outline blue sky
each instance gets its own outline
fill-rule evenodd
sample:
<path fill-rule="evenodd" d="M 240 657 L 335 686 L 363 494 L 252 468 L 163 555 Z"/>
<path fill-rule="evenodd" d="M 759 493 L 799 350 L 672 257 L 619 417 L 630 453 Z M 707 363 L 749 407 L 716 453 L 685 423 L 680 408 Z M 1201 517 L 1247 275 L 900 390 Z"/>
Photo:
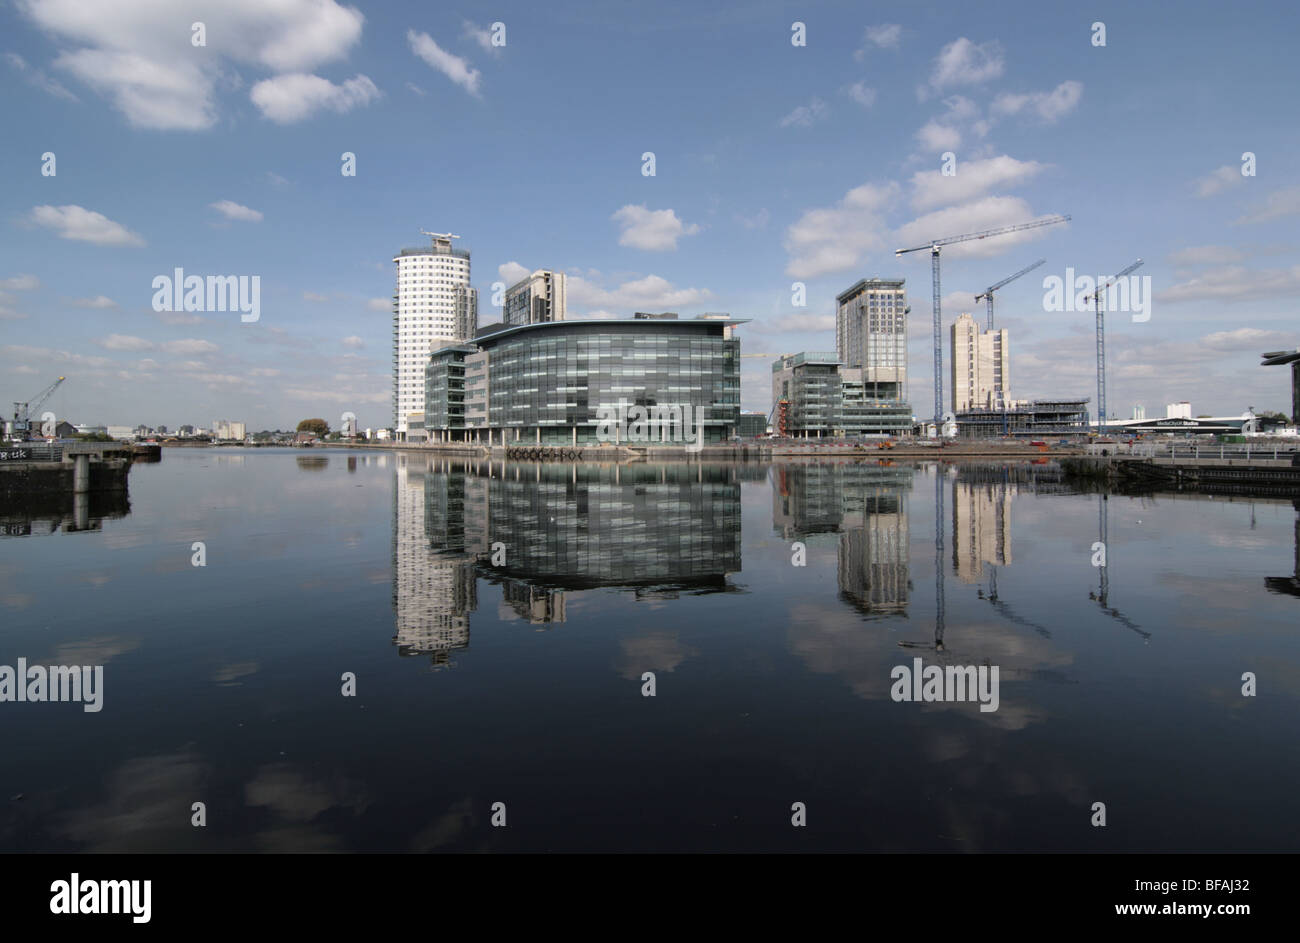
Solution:
<path fill-rule="evenodd" d="M 1044 311 L 1044 276 L 1111 274 L 1141 256 L 1155 294 L 1149 322 L 1108 316 L 1108 401 L 1113 413 L 1189 399 L 1196 414 L 1289 408 L 1289 376 L 1257 366 L 1262 350 L 1300 347 L 1294 307 L 1300 288 L 1300 134 L 1288 96 L 1300 83 L 1290 38 L 1300 33 L 1296 8 L 1267 4 L 973 4 L 752 3 L 703 9 L 699 3 L 456 4 L 284 1 L 271 13 L 260 0 L 7 1 L 0 4 L 0 75 L 5 83 L 0 168 L 0 370 L 4 401 L 28 397 L 66 373 L 55 411 L 76 421 L 180 425 L 231 417 L 259 430 L 354 411 L 364 427 L 390 424 L 392 252 L 425 242 L 418 230 L 456 231 L 471 250 L 482 324 L 493 320 L 492 285 L 527 266 L 568 270 L 570 316 L 628 316 L 633 310 L 724 311 L 754 320 L 740 332 L 746 354 L 834 349 L 833 296 L 863 276 L 908 278 L 911 401 L 920 416 L 932 411 L 929 264 L 924 252 L 895 259 L 894 248 L 1052 214 L 1070 214 L 1072 222 L 944 253 L 944 330 L 981 289 L 1043 256 L 1048 263 L 998 295 L 998 324 L 1011 330 L 1013 396 L 1096 395 L 1092 315 Z M 168 314 L 152 311 L 152 280 L 181 266 L 189 274 L 260 275 L 261 320 L 242 324 L 237 313 Z M 769 410 L 769 360 L 744 359 L 743 407 Z M 807 284 L 807 307 L 791 306 L 791 282 Z M 342 152 L 356 154 L 356 177 L 340 174 Z M 806 23 L 807 46 L 791 45 L 793 22 Z M 505 47 L 490 45 L 491 23 L 505 23 Z M 945 151 L 956 155 L 956 176 L 938 174 Z M 1106 23 L 1106 46 L 1092 45 L 1093 21 Z M 643 152 L 655 152 L 656 176 L 642 176 Z M 193 22 L 205 23 L 206 47 L 191 44 Z M 41 176 L 43 153 L 55 153 L 56 176 Z M 1240 174 L 1245 151 L 1256 155 L 1256 176 Z"/>

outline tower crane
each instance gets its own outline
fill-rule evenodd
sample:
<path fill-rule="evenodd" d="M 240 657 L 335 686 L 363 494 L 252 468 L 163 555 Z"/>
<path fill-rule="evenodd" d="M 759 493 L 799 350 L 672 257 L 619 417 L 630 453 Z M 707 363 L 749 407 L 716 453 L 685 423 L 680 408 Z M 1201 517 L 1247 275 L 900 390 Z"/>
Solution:
<path fill-rule="evenodd" d="M 67 378 L 60 376 L 56 381 L 36 395 L 33 399 L 27 402 L 14 402 L 14 415 L 11 425 L 11 435 L 16 439 L 27 440 L 30 436 L 30 415 L 42 405 Z"/>
<path fill-rule="evenodd" d="M 1103 297 L 1109 287 L 1138 268 L 1144 263 L 1139 257 L 1135 262 L 1100 285 L 1089 295 L 1085 297 L 1085 303 L 1090 297 L 1095 305 L 1096 326 L 1098 406 L 1098 433 L 1104 432 L 1106 420 L 1105 375 L 1104 314 Z"/>
<path fill-rule="evenodd" d="M 985 289 L 983 293 L 975 296 L 976 303 L 983 299 L 987 301 L 987 329 L 991 331 L 994 326 L 994 300 L 993 293 L 1003 287 L 1042 265 L 1046 263 L 1044 258 L 1039 260 L 1004 279 Z"/>
<path fill-rule="evenodd" d="M 932 265 L 934 370 L 934 420 L 937 426 L 942 420 L 942 364 L 940 260 L 940 248 L 947 245 L 1033 229 L 1068 221 L 1072 218 L 1068 215 L 1049 217 L 1015 225 L 939 239 L 924 245 L 896 250 L 896 255 L 930 249 Z"/>

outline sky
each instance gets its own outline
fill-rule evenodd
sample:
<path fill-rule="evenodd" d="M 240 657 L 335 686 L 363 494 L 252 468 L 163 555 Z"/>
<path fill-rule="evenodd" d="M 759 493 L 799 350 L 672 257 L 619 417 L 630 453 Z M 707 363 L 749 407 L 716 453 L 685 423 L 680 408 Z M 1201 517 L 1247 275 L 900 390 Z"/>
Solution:
<path fill-rule="evenodd" d="M 905 4 L 819 3 L 360 3 L 331 0 L 0 0 L 0 173 L 0 401 L 26 400 L 65 374 L 47 408 L 75 422 L 173 427 L 234 418 L 259 431 L 355 412 L 362 427 L 391 426 L 391 313 L 396 249 L 428 244 L 420 229 L 457 233 L 470 251 L 482 325 L 499 319 L 492 288 L 536 267 L 568 271 L 569 317 L 629 317 L 634 311 L 727 312 L 742 319 L 742 390 L 743 409 L 770 411 L 770 359 L 784 352 L 834 350 L 834 296 L 864 277 L 908 279 L 910 399 L 918 416 L 932 415 L 932 304 L 928 251 L 896 256 L 894 249 L 1059 214 L 1071 221 L 943 249 L 942 304 L 945 370 L 950 322 L 964 310 L 984 319 L 974 294 L 1043 257 L 1047 263 L 997 292 L 997 326 L 1009 329 L 1013 397 L 1097 396 L 1093 313 L 1047 310 L 1045 278 L 1111 275 L 1141 257 L 1153 296 L 1147 315 L 1112 311 L 1106 321 L 1108 411 L 1126 419 L 1135 403 L 1160 416 L 1165 403 L 1190 400 L 1194 415 L 1290 409 L 1289 370 L 1259 367 L 1260 352 L 1300 347 L 1295 305 L 1300 289 L 1300 126 L 1291 101 L 1300 73 L 1289 39 L 1300 34 L 1300 8 L 1282 3 Z M 155 311 L 155 278 L 184 274 L 259 276 L 258 320 L 230 311 Z"/>

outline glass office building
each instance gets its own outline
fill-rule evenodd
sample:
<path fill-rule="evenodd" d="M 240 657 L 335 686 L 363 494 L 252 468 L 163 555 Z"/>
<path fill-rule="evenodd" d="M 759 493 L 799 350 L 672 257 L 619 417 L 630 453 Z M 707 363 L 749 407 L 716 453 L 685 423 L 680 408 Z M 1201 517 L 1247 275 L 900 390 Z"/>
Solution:
<path fill-rule="evenodd" d="M 631 407 L 691 410 L 691 437 L 701 416 L 704 442 L 723 442 L 733 438 L 740 415 L 739 344 L 731 330 L 743 320 L 711 317 L 670 320 L 645 319 L 570 321 L 496 327 L 476 337 L 471 345 L 454 345 L 434 351 L 426 368 L 426 428 L 432 441 L 470 440 L 496 444 L 589 445 L 597 443 L 602 420 L 629 413 Z M 466 362 L 477 354 L 483 358 L 483 425 L 467 423 Z M 681 441 L 672 431 L 664 430 L 666 442 Z"/>

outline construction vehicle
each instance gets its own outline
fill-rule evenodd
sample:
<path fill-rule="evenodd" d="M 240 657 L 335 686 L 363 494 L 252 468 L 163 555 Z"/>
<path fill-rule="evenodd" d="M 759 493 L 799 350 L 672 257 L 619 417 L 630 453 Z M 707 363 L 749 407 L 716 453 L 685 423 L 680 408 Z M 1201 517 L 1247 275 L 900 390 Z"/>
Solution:
<path fill-rule="evenodd" d="M 32 429 L 31 414 L 40 408 L 63 382 L 66 378 L 61 376 L 53 383 L 27 402 L 14 402 L 14 408 L 13 419 L 7 424 L 6 438 L 16 441 L 29 441 L 34 438 Z"/>

